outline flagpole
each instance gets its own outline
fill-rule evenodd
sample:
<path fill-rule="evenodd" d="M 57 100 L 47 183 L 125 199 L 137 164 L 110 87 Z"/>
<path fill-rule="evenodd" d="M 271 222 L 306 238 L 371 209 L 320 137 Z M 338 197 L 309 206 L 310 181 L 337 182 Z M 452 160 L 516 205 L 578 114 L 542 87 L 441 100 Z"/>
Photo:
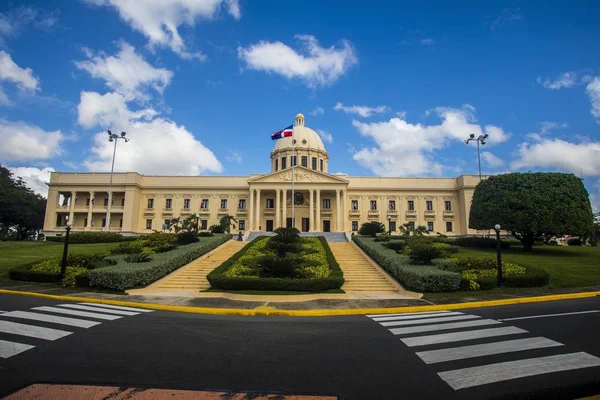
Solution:
<path fill-rule="evenodd" d="M 293 134 L 293 128 L 292 131 L 292 183 L 292 227 L 295 227 L 295 189 L 294 185 L 295 181 L 295 158 L 294 160 L 295 154 L 294 152 L 295 148 L 295 140 Z"/>

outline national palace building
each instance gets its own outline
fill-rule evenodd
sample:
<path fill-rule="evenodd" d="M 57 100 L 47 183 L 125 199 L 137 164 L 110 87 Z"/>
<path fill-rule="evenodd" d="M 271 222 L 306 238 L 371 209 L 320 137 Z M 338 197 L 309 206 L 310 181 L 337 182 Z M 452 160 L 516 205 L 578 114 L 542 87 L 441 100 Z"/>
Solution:
<path fill-rule="evenodd" d="M 126 235 L 149 233 L 161 229 L 172 219 L 198 213 L 203 230 L 218 222 L 223 215 L 232 215 L 238 220 L 237 229 L 243 231 L 270 231 L 282 226 L 295 226 L 302 231 L 345 232 L 357 231 L 365 221 L 381 221 L 390 231 L 397 231 L 400 225 L 408 223 L 412 226 L 424 225 L 430 231 L 450 236 L 477 233 L 467 227 L 472 194 L 479 179 L 473 175 L 463 175 L 453 178 L 357 177 L 329 173 L 329 156 L 321 139 L 315 131 L 305 126 L 305 117 L 298 113 L 293 129 L 293 136 L 277 140 L 270 157 L 271 172 L 264 174 L 241 176 L 151 176 L 130 172 L 113 174 L 109 229 Z M 44 230 L 45 235 L 63 234 L 67 222 L 71 221 L 74 231 L 101 231 L 106 226 L 110 173 L 68 173 L 52 172 L 50 180 Z M 292 199 L 292 165 L 294 172 L 295 199 Z M 295 221 L 292 221 L 292 200 L 294 204 Z"/>

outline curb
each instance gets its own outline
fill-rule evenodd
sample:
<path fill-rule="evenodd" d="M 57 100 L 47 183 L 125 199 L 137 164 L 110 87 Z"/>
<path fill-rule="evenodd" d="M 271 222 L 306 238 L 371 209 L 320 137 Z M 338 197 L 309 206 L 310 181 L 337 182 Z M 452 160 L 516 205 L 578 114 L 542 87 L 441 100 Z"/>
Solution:
<path fill-rule="evenodd" d="M 215 308 L 179 306 L 124 301 L 116 300 L 56 295 L 0 289 L 0 294 L 19 295 L 58 300 L 95 303 L 135 307 L 155 310 L 217 315 L 266 316 L 296 316 L 300 317 L 321 316 L 361 315 L 370 314 L 405 313 L 487 307 L 520 304 L 596 297 L 600 295 L 600 291 L 516 298 L 510 299 L 471 302 L 420 306 L 412 306 L 385 308 L 298 310 L 280 310 L 270 306 L 263 306 L 253 309 Z"/>

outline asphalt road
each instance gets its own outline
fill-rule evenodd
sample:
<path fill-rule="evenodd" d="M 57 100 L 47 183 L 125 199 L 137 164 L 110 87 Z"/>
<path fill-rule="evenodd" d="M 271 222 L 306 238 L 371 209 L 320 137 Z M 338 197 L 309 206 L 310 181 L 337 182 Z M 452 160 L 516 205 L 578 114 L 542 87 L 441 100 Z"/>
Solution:
<path fill-rule="evenodd" d="M 158 311 L 130 312 L 121 309 L 20 296 L 0 295 L 0 397 L 34 383 L 66 383 L 159 388 L 329 395 L 345 399 L 464 398 L 577 398 L 600 393 L 600 302 L 599 298 L 461 310 L 443 313 L 372 317 L 364 316 L 302 318 L 298 317 L 248 317 L 216 316 Z"/>

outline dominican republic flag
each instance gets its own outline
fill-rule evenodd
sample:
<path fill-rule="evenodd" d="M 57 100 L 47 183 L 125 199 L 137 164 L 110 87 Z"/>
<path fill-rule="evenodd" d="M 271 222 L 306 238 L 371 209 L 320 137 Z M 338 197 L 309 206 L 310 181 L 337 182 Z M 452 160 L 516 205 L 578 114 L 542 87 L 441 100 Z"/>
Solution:
<path fill-rule="evenodd" d="M 272 134 L 272 140 L 276 140 L 281 139 L 287 137 L 291 137 L 293 134 L 293 125 L 291 125 L 283 129 Z"/>

